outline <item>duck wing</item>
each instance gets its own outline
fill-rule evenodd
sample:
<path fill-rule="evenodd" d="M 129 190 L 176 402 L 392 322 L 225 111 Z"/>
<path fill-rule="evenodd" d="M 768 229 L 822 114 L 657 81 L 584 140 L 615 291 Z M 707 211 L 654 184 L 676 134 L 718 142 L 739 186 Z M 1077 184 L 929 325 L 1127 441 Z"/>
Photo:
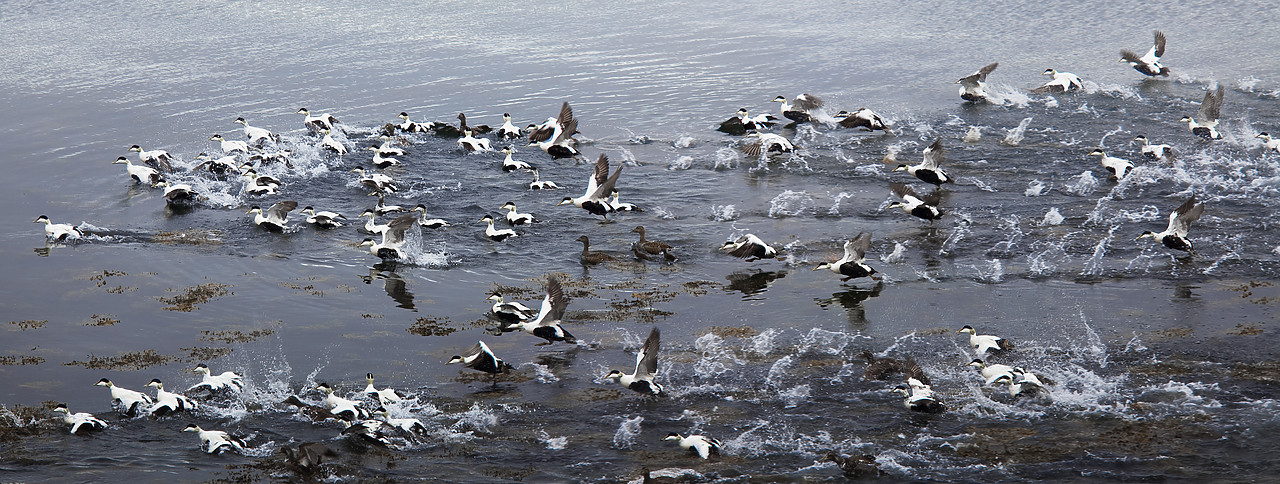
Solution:
<path fill-rule="evenodd" d="M 403 243 L 405 239 L 405 233 L 417 220 L 416 214 L 405 214 L 394 219 L 388 224 L 387 229 L 383 233 L 383 245 L 398 245 Z"/>
<path fill-rule="evenodd" d="M 1193 196 L 1176 209 L 1173 215 L 1171 215 L 1169 226 L 1167 230 L 1180 237 L 1186 237 L 1189 232 L 1190 224 L 1199 219 L 1204 210 L 1204 203 L 1197 204 L 1194 196 Z"/>
<path fill-rule="evenodd" d="M 937 170 L 939 166 L 944 160 L 944 152 L 940 137 L 939 138 L 923 151 L 923 162 L 921 168 L 932 170 Z"/>
<path fill-rule="evenodd" d="M 1200 117 L 1206 122 L 1212 122 L 1220 119 L 1220 111 L 1223 101 L 1225 92 L 1225 88 L 1222 84 L 1218 84 L 1216 91 L 1207 91 L 1199 111 Z"/>
<path fill-rule="evenodd" d="M 562 319 L 568 302 L 563 293 L 562 287 L 558 279 L 553 276 L 549 276 L 545 296 L 539 313 L 535 321 L 536 326 L 550 326 L 554 323 Z"/>
<path fill-rule="evenodd" d="M 635 372 L 636 379 L 650 380 L 655 376 L 658 370 L 658 363 L 657 359 L 660 346 L 660 333 L 658 328 L 654 326 L 642 347 L 640 352 L 637 356 L 637 362 Z"/>
<path fill-rule="evenodd" d="M 1153 32 L 1154 38 L 1153 46 L 1147 55 L 1149 57 L 1154 56 L 1153 62 L 1163 56 L 1166 45 L 1166 37 L 1161 31 L 1157 30 Z"/>
<path fill-rule="evenodd" d="M 855 261 L 860 261 L 864 259 L 866 251 L 870 248 L 871 233 L 860 233 L 848 241 L 844 245 L 844 256 L 842 260 Z"/>
<path fill-rule="evenodd" d="M 890 187 L 893 193 L 904 200 L 909 198 L 908 197 L 914 198 L 918 200 L 919 196 L 911 188 L 905 184 L 900 182 L 891 182 Z"/>
<path fill-rule="evenodd" d="M 287 217 L 287 213 L 297 208 L 298 203 L 292 200 L 279 202 L 271 206 L 267 211 L 266 217 L 271 220 L 277 220 L 283 223 Z"/>

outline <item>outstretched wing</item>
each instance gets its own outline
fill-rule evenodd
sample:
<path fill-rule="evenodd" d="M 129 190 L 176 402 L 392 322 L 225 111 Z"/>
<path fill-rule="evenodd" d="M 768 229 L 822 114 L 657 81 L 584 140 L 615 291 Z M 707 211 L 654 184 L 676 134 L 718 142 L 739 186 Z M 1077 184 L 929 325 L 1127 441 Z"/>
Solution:
<path fill-rule="evenodd" d="M 1204 210 L 1204 203 L 1197 204 L 1194 196 L 1193 196 L 1176 209 L 1170 220 L 1170 224 L 1168 230 L 1181 237 L 1185 237 L 1189 232 L 1190 224 L 1199 219 Z"/>
<path fill-rule="evenodd" d="M 1220 116 L 1220 111 L 1225 93 L 1225 87 L 1219 83 L 1217 87 L 1216 91 L 1207 91 L 1205 95 L 1204 99 L 1200 108 L 1200 116 L 1204 121 L 1209 122 L 1218 120 Z"/>
<path fill-rule="evenodd" d="M 918 195 L 908 186 L 903 183 L 897 182 L 891 182 L 890 187 L 893 193 L 899 197 L 905 199 L 909 197 L 919 199 Z"/>
<path fill-rule="evenodd" d="M 1123 60 L 1132 64 L 1144 64 L 1142 57 L 1137 54 L 1137 53 L 1127 49 L 1122 49 L 1120 52 L 1121 57 Z"/>
<path fill-rule="evenodd" d="M 296 201 L 283 201 L 275 204 L 268 209 L 266 217 L 269 219 L 278 220 L 282 221 L 286 219 L 287 213 L 295 209 L 298 204 Z"/>
<path fill-rule="evenodd" d="M 866 251 L 870 249 L 871 233 L 860 233 L 845 243 L 844 248 L 844 260 L 856 261 L 860 261 L 864 259 Z"/>
<path fill-rule="evenodd" d="M 562 287 L 558 279 L 553 276 L 549 276 L 545 296 L 539 313 L 536 319 L 537 326 L 549 326 L 553 323 L 562 319 L 568 302 L 563 293 Z"/>
<path fill-rule="evenodd" d="M 944 151 L 940 138 L 939 138 L 923 151 L 923 159 L 922 168 L 933 170 L 936 170 L 944 160 Z"/>
<path fill-rule="evenodd" d="M 824 102 L 819 98 L 810 94 L 801 94 L 794 99 L 793 106 L 796 108 L 802 110 L 810 110 L 819 108 L 823 106 Z"/>
<path fill-rule="evenodd" d="M 979 69 L 976 73 L 979 81 L 985 81 L 987 76 L 992 72 L 998 67 L 998 62 L 993 62 Z"/>
<path fill-rule="evenodd" d="M 1157 58 L 1162 57 L 1164 53 L 1166 45 L 1166 36 L 1160 31 L 1154 31 L 1154 43 L 1151 51 L 1149 55 L 1153 54 Z"/>
<path fill-rule="evenodd" d="M 658 328 L 654 326 L 642 347 L 640 352 L 637 356 L 637 364 L 635 374 L 637 379 L 650 379 L 657 374 L 658 367 L 658 355 L 660 344 L 660 333 Z"/>
<path fill-rule="evenodd" d="M 405 233 L 417 220 L 416 214 L 410 213 L 398 217 L 394 219 L 388 224 L 388 228 L 383 233 L 383 245 L 389 245 L 402 244 L 405 239 Z"/>

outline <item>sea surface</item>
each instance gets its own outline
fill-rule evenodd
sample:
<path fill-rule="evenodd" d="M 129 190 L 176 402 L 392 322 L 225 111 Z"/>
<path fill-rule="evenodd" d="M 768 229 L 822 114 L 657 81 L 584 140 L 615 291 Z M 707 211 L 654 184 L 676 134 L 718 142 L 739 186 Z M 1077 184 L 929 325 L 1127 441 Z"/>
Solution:
<path fill-rule="evenodd" d="M 1260 481 L 1278 473 L 1280 349 L 1280 153 L 1264 151 L 1258 132 L 1280 132 L 1280 9 L 1262 2 L 1087 2 L 984 5 L 970 2 L 819 2 L 798 6 L 768 2 L 461 2 L 85 1 L 0 3 L 0 262 L 0 481 L 272 481 L 624 482 L 638 480 L 644 470 L 706 482 L 842 481 L 845 477 L 823 454 L 872 455 L 888 480 L 930 482 Z M 555 116 L 566 101 L 578 120 L 584 162 L 605 153 L 620 174 L 621 197 L 645 210 L 600 218 L 559 201 L 584 193 L 591 164 L 552 158 L 518 140 L 515 156 L 564 189 L 529 191 L 530 173 L 500 171 L 501 153 L 464 154 L 452 138 L 404 133 L 402 165 L 384 170 L 402 186 L 386 203 L 417 205 L 452 226 L 410 231 L 406 260 L 387 264 L 357 245 L 365 236 L 358 214 L 376 203 L 350 170 L 368 168 L 380 128 L 404 110 L 416 121 L 499 125 L 507 112 L 519 127 Z M 352 443 L 333 422 L 314 424 L 280 402 L 291 395 L 320 404 L 319 382 L 359 400 L 369 374 L 410 397 L 387 411 L 424 421 L 427 434 L 386 451 Z M 890 133 L 839 129 L 823 123 L 771 128 L 800 147 L 795 153 L 753 159 L 737 149 L 746 141 L 715 129 L 738 108 L 778 115 L 777 95 L 822 97 L 826 114 L 868 106 L 892 123 Z M 285 183 L 278 195 L 248 196 L 239 177 L 221 181 L 195 169 L 199 152 L 222 155 L 212 134 L 243 140 L 237 116 L 282 135 L 272 148 L 293 150 L 291 165 L 259 168 Z M 126 418 L 113 411 L 101 377 L 137 391 L 155 377 L 177 391 L 199 382 L 197 363 L 245 376 L 244 392 L 207 399 L 186 415 Z M 486 299 L 492 291 L 537 308 L 548 277 L 560 278 L 571 301 L 563 324 L 578 342 L 542 345 L 534 335 L 496 332 Z M 943 218 L 931 224 L 891 207 L 890 181 L 932 188 L 894 169 L 940 138 L 954 183 L 942 189 Z M 1054 382 L 1040 398 L 1015 398 L 978 376 L 962 325 L 1010 339 L 1017 348 L 988 361 L 1024 367 Z M 161 190 L 135 183 L 114 160 L 134 144 L 175 155 L 173 180 L 192 184 L 205 198 L 192 210 L 167 209 Z M 910 412 L 890 389 L 903 382 L 863 379 L 864 353 L 918 361 L 947 410 L 937 416 Z M 660 398 L 644 398 L 603 377 L 612 369 L 633 371 L 636 352 L 653 326 L 661 329 Z M 295 210 L 283 234 L 256 228 L 245 211 L 285 200 L 345 214 L 351 224 L 327 231 L 309 226 Z M 1137 234 L 1164 229 L 1174 209 L 1193 196 L 1207 207 L 1190 232 L 1195 254 L 1173 251 Z M 1226 87 L 1219 141 L 1201 141 L 1182 122 L 1215 82 Z M 844 241 L 871 232 L 867 261 L 883 278 L 846 280 L 815 265 L 839 258 Z M 542 220 L 504 243 L 485 240 L 479 219 L 509 201 Z M 1167 34 L 1169 78 L 1148 79 L 1117 60 L 1120 48 L 1146 53 L 1156 28 Z M 305 477 L 284 465 L 281 446 L 321 440 L 341 455 Z M 479 340 L 516 368 L 496 379 L 444 362 Z M 327 153 L 302 123 L 301 107 L 336 116 L 345 156 Z M 245 454 L 205 455 L 187 423 L 247 437 Z M 716 248 L 749 232 L 775 245 L 783 258 L 746 262 Z M 55 401 L 109 420 L 108 430 L 72 436 L 50 410 Z M 722 455 L 704 462 L 663 439 L 669 432 L 705 434 L 723 441 Z M 953 83 L 992 61 L 991 104 L 965 103 Z M 675 262 L 636 261 L 630 250 L 637 226 L 674 247 Z M 1084 77 L 1084 91 L 1057 95 L 1030 93 L 1050 67 Z M 34 219 L 42 214 L 87 232 L 81 240 L 47 243 Z M 1123 180 L 1112 180 L 1089 152 L 1097 147 L 1137 165 Z M 1146 161 L 1131 140 L 1139 134 L 1174 147 L 1173 161 Z M 578 262 L 580 234 L 619 260 L 589 267 Z"/>

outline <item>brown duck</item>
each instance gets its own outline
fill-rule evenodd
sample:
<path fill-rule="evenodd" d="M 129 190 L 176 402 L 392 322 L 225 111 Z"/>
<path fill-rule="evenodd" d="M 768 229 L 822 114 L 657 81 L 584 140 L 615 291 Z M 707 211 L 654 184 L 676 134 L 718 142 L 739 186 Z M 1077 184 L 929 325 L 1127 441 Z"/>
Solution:
<path fill-rule="evenodd" d="M 583 235 L 576 239 L 583 244 L 583 251 L 581 252 L 580 259 L 583 264 L 592 265 L 607 261 L 612 261 L 616 259 L 613 256 L 603 252 L 593 252 L 589 250 L 589 238 L 585 235 Z"/>

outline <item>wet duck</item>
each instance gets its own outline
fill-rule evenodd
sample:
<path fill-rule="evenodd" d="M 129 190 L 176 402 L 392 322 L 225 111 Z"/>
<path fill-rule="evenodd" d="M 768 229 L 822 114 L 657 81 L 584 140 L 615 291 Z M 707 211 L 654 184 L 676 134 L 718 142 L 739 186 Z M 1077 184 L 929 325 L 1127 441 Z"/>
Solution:
<path fill-rule="evenodd" d="M 936 191 L 926 196 L 919 196 L 907 185 L 895 182 L 889 184 L 893 193 L 903 199 L 903 201 L 889 204 L 886 208 L 901 208 L 906 212 L 914 216 L 931 222 L 939 219 L 946 213 L 937 207 L 940 202 L 940 196 Z"/>
<path fill-rule="evenodd" d="M 844 254 L 839 260 L 832 262 L 825 262 L 815 266 L 812 270 L 826 269 L 843 276 L 845 281 L 855 278 L 868 277 L 878 280 L 877 271 L 865 264 L 865 253 L 870 247 L 871 233 L 860 233 L 843 244 Z"/>
<path fill-rule="evenodd" d="M 793 102 L 789 102 L 785 96 L 777 96 L 770 102 L 777 102 L 781 103 L 780 110 L 781 115 L 797 124 L 802 123 L 811 122 L 815 116 L 815 111 L 823 106 L 824 102 L 818 97 L 808 94 L 801 94 L 795 98 Z"/>
<path fill-rule="evenodd" d="M 376 389 L 374 385 L 374 378 L 372 373 L 367 373 L 366 378 L 367 385 L 364 391 L 371 398 L 377 400 L 380 404 L 384 406 L 388 404 L 401 402 L 405 398 L 392 388 Z"/>
<path fill-rule="evenodd" d="M 61 418 L 65 424 L 70 425 L 70 434 L 86 433 L 105 429 L 108 425 L 106 422 L 88 413 L 83 412 L 71 413 L 65 404 L 59 403 L 52 411 L 62 414 Z"/>
<path fill-rule="evenodd" d="M 390 155 L 385 155 L 379 151 L 379 147 L 375 146 L 370 146 L 365 149 L 367 150 L 375 152 L 371 161 L 376 168 L 383 169 L 400 164 L 400 161 Z"/>
<path fill-rule="evenodd" d="M 195 160 L 201 161 L 192 170 L 205 170 L 212 174 L 219 179 L 230 173 L 235 172 L 240 164 L 238 158 L 234 155 L 229 155 L 216 158 L 212 158 L 207 154 L 202 152 L 195 157 Z"/>
<path fill-rule="evenodd" d="M 55 224 L 45 215 L 40 215 L 32 223 L 45 223 L 44 229 L 47 240 L 58 241 L 65 241 L 69 239 L 79 239 L 85 236 L 78 228 L 70 224 Z"/>
<path fill-rule="evenodd" d="M 753 234 L 748 233 L 739 237 L 735 240 L 726 242 L 719 249 L 726 252 L 731 256 L 745 259 L 749 262 L 760 259 L 768 259 L 777 257 L 777 251 L 762 240 Z"/>
<path fill-rule="evenodd" d="M 557 117 L 550 118 L 542 124 L 533 127 L 529 133 L 529 145 L 535 145 L 555 159 L 577 157 L 580 153 L 575 146 L 578 142 L 571 137 L 577 133 L 578 122 L 573 116 L 572 110 L 568 102 L 564 102 Z"/>
<path fill-rule="evenodd" d="M 306 442 L 298 445 L 296 450 L 287 445 L 281 446 L 281 452 L 285 455 L 288 462 L 292 465 L 306 471 L 310 471 L 320 466 L 323 462 L 324 458 L 337 458 L 339 454 L 319 442 Z"/>
<path fill-rule="evenodd" d="M 670 252 L 674 247 L 664 242 L 655 240 L 648 240 L 646 237 L 646 229 L 642 226 L 637 226 L 630 232 L 639 234 L 639 240 L 634 243 L 632 247 L 638 258 L 645 260 L 650 260 L 649 257 L 659 255 L 670 255 Z"/>
<path fill-rule="evenodd" d="M 380 173 L 368 173 L 362 168 L 356 168 L 350 171 L 359 175 L 358 182 L 363 186 L 371 190 L 371 195 L 383 196 L 387 193 L 394 193 L 398 191 L 398 187 L 390 176 Z"/>
<path fill-rule="evenodd" d="M 465 113 L 459 113 L 457 117 L 459 121 L 458 131 L 466 133 L 464 132 L 470 131 L 476 134 L 483 134 L 491 132 L 492 129 L 489 125 L 469 126 L 466 119 Z"/>
<path fill-rule="evenodd" d="M 151 415 L 161 416 L 176 412 L 190 410 L 194 410 L 199 407 L 195 402 L 180 394 L 172 392 L 165 391 L 162 382 L 158 379 L 153 379 L 145 386 L 155 388 L 157 392 L 155 399 L 155 403 L 150 409 Z"/>
<path fill-rule="evenodd" d="M 376 221 L 377 214 L 372 210 L 366 210 L 359 215 L 362 217 L 368 217 L 368 219 L 362 228 L 367 232 L 373 234 L 382 234 L 388 228 L 388 224 L 378 224 Z"/>
<path fill-rule="evenodd" d="M 929 380 L 923 369 L 912 361 L 903 369 L 906 376 L 906 385 L 900 385 L 891 391 L 904 395 L 904 406 L 912 411 L 927 413 L 940 413 L 945 411 L 945 407 L 936 397 Z"/>
<path fill-rule="evenodd" d="M 339 220 L 346 220 L 346 217 L 339 213 L 328 211 L 321 211 L 317 212 L 313 207 L 307 205 L 300 213 L 307 216 L 306 222 L 321 228 L 330 229 L 345 225 Z"/>
<path fill-rule="evenodd" d="M 966 366 L 972 366 L 978 369 L 981 375 L 985 380 L 987 385 L 992 385 L 1001 375 L 1006 375 L 1012 378 L 1014 371 L 1013 367 L 1001 364 L 987 364 L 981 359 L 974 359 Z"/>
<path fill-rule="evenodd" d="M 406 258 L 402 248 L 406 240 L 406 232 L 419 220 L 414 214 L 404 214 L 392 220 L 381 233 L 382 237 L 380 242 L 376 242 L 371 238 L 364 239 L 358 246 L 363 247 L 369 247 L 369 252 L 384 260 L 400 260 Z"/>
<path fill-rule="evenodd" d="M 405 439 L 415 442 L 426 435 L 428 430 L 424 424 L 417 418 L 394 418 L 390 417 L 390 412 L 384 407 L 379 407 L 372 412 L 372 417 L 382 421 L 386 426 L 396 430 Z"/>
<path fill-rule="evenodd" d="M 985 82 L 988 75 L 998 67 L 998 63 L 994 62 L 981 68 L 976 72 L 968 76 L 959 79 L 954 83 L 962 85 L 959 89 L 959 95 L 963 100 L 975 103 L 987 102 L 989 99 L 985 89 Z"/>
<path fill-rule="evenodd" d="M 612 192 L 612 199 L 607 203 L 616 211 L 628 211 L 643 212 L 643 209 L 633 204 L 619 201 L 620 194 L 618 190 L 614 189 Z"/>
<path fill-rule="evenodd" d="M 513 160 L 514 147 L 509 146 L 502 148 L 501 153 L 505 154 L 505 158 L 502 164 L 502 171 L 507 172 L 518 170 L 533 170 L 532 165 L 522 161 Z"/>
<path fill-rule="evenodd" d="M 606 375 L 605 379 L 615 379 L 626 388 L 639 393 L 656 396 L 661 394 L 663 390 L 662 386 L 655 381 L 658 370 L 658 353 L 660 349 L 660 333 L 658 327 L 653 327 L 636 357 L 636 365 L 632 374 L 625 374 L 619 370 L 613 370 Z"/>
<path fill-rule="evenodd" d="M 992 335 L 983 335 L 977 334 L 975 329 L 971 325 L 965 325 L 956 332 L 969 334 L 969 343 L 971 348 L 980 356 L 992 351 L 997 353 L 1014 349 L 1013 343 L 1004 338 Z"/>
<path fill-rule="evenodd" d="M 343 398 L 336 395 L 333 388 L 326 383 L 322 382 L 315 387 L 315 389 L 325 394 L 325 404 L 331 413 L 341 419 L 349 422 L 360 419 L 365 419 L 369 417 L 368 412 L 354 401 Z"/>
<path fill-rule="evenodd" d="M 1166 37 L 1162 32 L 1158 30 L 1154 32 L 1154 40 L 1153 45 L 1144 56 L 1139 56 L 1133 51 L 1126 49 L 1121 50 L 1121 57 L 1118 61 L 1129 63 L 1135 70 L 1148 76 L 1161 76 L 1168 77 L 1170 72 L 1168 68 L 1160 64 L 1159 59 L 1163 56 L 1166 45 Z"/>
<path fill-rule="evenodd" d="M 755 158 L 772 153 L 788 153 L 795 150 L 795 146 L 783 136 L 771 133 L 749 132 L 746 137 L 757 141 L 744 144 L 739 146 L 739 150 L 749 157 Z"/>
<path fill-rule="evenodd" d="M 518 213 L 515 203 L 508 201 L 499 209 L 505 209 L 509 210 L 505 217 L 509 224 L 514 225 L 529 225 L 538 221 L 531 213 Z"/>
<path fill-rule="evenodd" d="M 1134 168 L 1133 164 L 1127 160 L 1109 156 L 1102 149 L 1094 149 L 1087 156 L 1099 156 L 1101 165 L 1109 172 L 1109 178 L 1116 180 L 1123 179 L 1126 174 Z"/>
<path fill-rule="evenodd" d="M 345 145 L 339 142 L 334 138 L 332 136 L 332 131 L 329 129 L 325 129 L 320 132 L 324 135 L 321 141 L 321 146 L 338 154 L 339 155 L 345 155 L 348 151 Z"/>
<path fill-rule="evenodd" d="M 376 146 L 373 146 L 375 152 L 385 157 L 405 156 L 407 152 L 403 149 L 394 145 L 395 140 L 391 136 L 385 135 L 379 136 L 380 144 Z"/>
<path fill-rule="evenodd" d="M 137 415 L 137 411 L 140 406 L 145 405 L 149 406 L 154 403 L 151 397 L 139 392 L 115 386 L 112 381 L 106 378 L 102 378 L 94 385 L 107 387 L 110 391 L 113 400 L 113 404 L 117 405 L 121 414 L 127 417 L 132 417 Z"/>
<path fill-rule="evenodd" d="M 766 114 L 761 114 L 754 116 L 750 116 L 746 107 L 739 109 L 734 115 L 720 124 L 719 131 L 734 135 L 743 135 L 750 131 L 764 130 L 776 124 L 777 118 Z"/>
<path fill-rule="evenodd" d="M 590 265 L 599 264 L 597 263 L 616 260 L 612 255 L 602 252 L 594 252 L 589 250 L 589 238 L 585 235 L 583 235 L 575 240 L 583 244 L 583 250 L 580 255 L 580 260 L 583 264 Z"/>
<path fill-rule="evenodd" d="M 135 165 L 130 162 L 128 158 L 121 156 L 111 163 L 116 164 L 125 164 L 127 172 L 132 179 L 139 183 L 150 185 L 154 185 L 165 180 L 158 170 L 144 165 Z"/>
<path fill-rule="evenodd" d="M 229 435 L 226 431 L 206 430 L 195 424 L 190 424 L 183 429 L 184 432 L 196 432 L 201 442 L 201 449 L 209 454 L 218 454 L 231 451 L 243 454 L 246 444 L 242 439 Z"/>
<path fill-rule="evenodd" d="M 587 211 L 592 214 L 602 216 L 607 221 L 607 215 L 615 210 L 608 202 L 607 198 L 612 192 L 624 166 L 618 166 L 611 176 L 609 172 L 609 161 L 606 154 L 601 153 L 588 180 L 588 185 L 584 195 L 576 198 L 572 197 L 565 197 L 558 205 L 571 204 Z"/>
<path fill-rule="evenodd" d="M 522 130 L 514 125 L 511 120 L 511 115 L 508 113 L 503 113 L 503 123 L 497 131 L 497 136 L 502 139 L 511 140 L 519 138 L 523 135 Z"/>
<path fill-rule="evenodd" d="M 529 189 L 534 190 L 553 190 L 561 188 L 557 184 L 552 181 L 548 181 L 540 180 L 539 172 L 536 168 L 532 168 L 527 170 L 527 171 L 531 172 L 534 178 L 529 184 Z"/>
<path fill-rule="evenodd" d="M 563 292 L 560 281 L 554 276 L 549 275 L 546 287 L 546 294 L 542 302 L 538 315 L 532 320 L 513 324 L 506 329 L 511 330 L 521 330 L 538 337 L 547 340 L 537 345 L 545 345 L 560 341 L 572 344 L 577 344 L 576 338 L 559 325 L 567 307 L 568 301 Z"/>
<path fill-rule="evenodd" d="M 202 375 L 202 381 L 188 388 L 187 392 L 200 391 L 205 391 L 214 393 L 226 390 L 238 392 L 243 390 L 244 385 L 241 376 L 231 371 L 226 371 L 216 376 L 212 375 L 211 371 L 206 364 L 202 363 L 196 366 L 192 371 L 195 373 Z"/>
<path fill-rule="evenodd" d="M 427 132 L 432 130 L 434 123 L 430 122 L 422 123 L 418 123 L 410 121 L 410 117 L 407 112 L 401 112 L 397 117 L 403 121 L 399 124 L 395 125 L 396 128 L 402 131 L 409 132 Z"/>
<path fill-rule="evenodd" d="M 954 183 L 954 179 L 950 177 L 940 168 L 940 164 L 945 160 L 944 151 L 941 139 L 937 139 L 923 151 L 923 159 L 921 163 L 913 166 L 900 163 L 893 171 L 904 171 L 921 180 L 939 187 L 946 183 Z"/>
<path fill-rule="evenodd" d="M 845 128 L 861 128 L 868 131 L 874 131 L 878 130 L 887 131 L 887 124 L 880 115 L 865 107 L 861 107 L 852 113 L 842 112 L 837 114 L 836 118 L 840 118 L 838 125 Z"/>
<path fill-rule="evenodd" d="M 722 443 L 714 438 L 701 435 L 690 435 L 686 437 L 674 432 L 667 435 L 663 440 L 676 441 L 681 448 L 695 453 L 704 460 L 708 459 L 710 455 L 720 455 Z"/>
<path fill-rule="evenodd" d="M 1169 224 L 1164 231 L 1157 233 L 1149 231 L 1145 231 L 1136 238 L 1140 239 L 1149 237 L 1159 241 L 1166 247 L 1171 249 L 1185 251 L 1193 254 L 1193 243 L 1187 236 L 1189 232 L 1190 225 L 1199 219 L 1204 210 L 1204 204 L 1196 202 L 1195 196 L 1192 196 L 1172 213 L 1169 218 Z"/>
<path fill-rule="evenodd" d="M 242 177 L 246 179 L 245 192 L 250 195 L 254 195 L 275 194 L 277 190 L 282 186 L 280 182 L 273 177 L 265 175 L 258 175 L 256 171 L 251 168 L 242 173 Z"/>
<path fill-rule="evenodd" d="M 304 115 L 304 124 L 310 131 L 318 133 L 327 130 L 333 130 L 335 124 L 339 124 L 339 121 L 333 116 L 326 113 L 318 116 L 312 116 L 308 108 L 302 107 L 295 113 Z"/>
<path fill-rule="evenodd" d="M 1165 161 L 1173 159 L 1173 151 L 1171 146 L 1167 144 L 1151 144 L 1146 135 L 1139 135 L 1132 140 L 1141 142 L 1140 153 L 1148 159 L 1158 161 Z"/>
<path fill-rule="evenodd" d="M 837 467 L 841 469 L 845 476 L 850 478 L 871 477 L 878 476 L 882 474 L 879 468 L 875 457 L 870 455 L 864 455 L 853 457 L 849 457 L 843 456 L 833 451 L 829 451 L 820 461 L 827 461 L 835 463 Z"/>
<path fill-rule="evenodd" d="M 1008 385 L 1009 394 L 1014 397 L 1023 396 L 1023 395 L 1032 397 L 1047 393 L 1047 389 L 1037 376 L 1026 371 L 1020 368 L 1014 368 L 1013 373 L 999 375 L 996 379 L 994 383 Z"/>
<path fill-rule="evenodd" d="M 496 229 L 494 226 L 494 218 L 490 215 L 487 214 L 477 222 L 487 224 L 484 234 L 488 239 L 500 242 L 512 237 L 516 237 L 517 235 L 515 231 L 511 229 Z"/>
<path fill-rule="evenodd" d="M 385 200 L 385 195 L 381 194 L 378 197 L 378 202 L 373 210 L 379 215 L 387 215 L 393 213 L 405 212 L 406 210 L 402 205 L 387 204 Z"/>
<path fill-rule="evenodd" d="M 456 355 L 446 362 L 446 364 L 452 364 L 461 363 L 466 367 L 478 371 L 488 373 L 495 376 L 494 380 L 496 384 L 496 375 L 515 368 L 496 356 L 488 346 L 482 341 L 478 341 L 476 345 L 474 345 L 461 355 Z"/>
<path fill-rule="evenodd" d="M 1048 68 L 1041 74 L 1051 76 L 1052 80 L 1041 86 L 1030 91 L 1033 93 L 1060 93 L 1074 91 L 1083 90 L 1083 82 L 1080 77 L 1072 73 L 1066 72 L 1059 72 L 1052 68 Z"/>
<path fill-rule="evenodd" d="M 220 148 L 224 153 L 228 153 L 238 152 L 247 154 L 250 151 L 248 143 L 244 141 L 234 140 L 227 140 L 220 134 L 214 134 L 208 139 L 211 141 L 216 141 L 220 143 Z"/>
<path fill-rule="evenodd" d="M 418 224 L 425 228 L 435 229 L 450 226 L 448 222 L 442 219 L 436 218 L 427 218 L 426 207 L 424 204 L 419 204 L 411 211 L 419 213 Z"/>
<path fill-rule="evenodd" d="M 465 151 L 470 152 L 484 152 L 493 151 L 490 142 L 488 138 L 475 138 L 472 131 L 466 129 L 463 134 L 457 141 L 458 146 Z"/>
<path fill-rule="evenodd" d="M 280 403 L 287 405 L 298 407 L 300 413 L 315 422 L 323 422 L 327 420 L 341 420 L 326 408 L 301 401 L 296 395 L 292 395 Z"/>
<path fill-rule="evenodd" d="M 273 205 L 264 213 L 262 209 L 255 205 L 245 215 L 254 214 L 253 224 L 268 230 L 278 232 L 283 231 L 287 223 L 287 214 L 298 206 L 296 201 L 282 201 Z"/>
<path fill-rule="evenodd" d="M 861 355 L 867 362 L 867 366 L 864 370 L 863 379 L 868 380 L 888 380 L 892 377 L 900 373 L 905 374 L 907 368 L 913 366 L 918 366 L 909 356 L 899 359 L 884 357 L 877 357 L 868 350 L 862 350 Z"/>
<path fill-rule="evenodd" d="M 491 313 L 500 320 L 507 323 L 514 323 L 529 320 L 538 314 L 535 310 L 515 301 L 509 302 L 504 302 L 503 297 L 500 293 L 495 292 L 486 299 L 494 302 L 491 308 Z"/>
<path fill-rule="evenodd" d="M 243 132 L 249 143 L 261 146 L 263 142 L 268 140 L 279 143 L 280 139 L 278 135 L 265 128 L 250 126 L 244 117 L 237 117 L 232 124 L 239 124 L 243 126 Z"/>
<path fill-rule="evenodd" d="M 194 204 L 199 199 L 199 195 L 196 193 L 191 185 L 183 183 L 177 183 L 171 184 L 165 181 L 161 181 L 152 186 L 155 188 L 164 188 L 163 196 L 165 197 L 167 205 L 176 206 L 189 206 Z"/>
<path fill-rule="evenodd" d="M 169 173 L 173 172 L 172 163 L 174 159 L 166 150 L 152 150 L 148 151 L 141 148 L 140 145 L 134 144 L 127 151 L 138 153 L 139 161 L 148 164 L 164 173 Z"/>
<path fill-rule="evenodd" d="M 1208 140 L 1222 139 L 1221 135 L 1216 128 L 1219 122 L 1220 112 L 1224 100 L 1225 90 L 1223 84 L 1218 84 L 1216 90 L 1208 90 L 1205 94 L 1204 98 L 1197 114 L 1193 117 L 1189 115 L 1184 117 L 1179 121 L 1188 123 L 1189 128 L 1193 134 Z"/>

